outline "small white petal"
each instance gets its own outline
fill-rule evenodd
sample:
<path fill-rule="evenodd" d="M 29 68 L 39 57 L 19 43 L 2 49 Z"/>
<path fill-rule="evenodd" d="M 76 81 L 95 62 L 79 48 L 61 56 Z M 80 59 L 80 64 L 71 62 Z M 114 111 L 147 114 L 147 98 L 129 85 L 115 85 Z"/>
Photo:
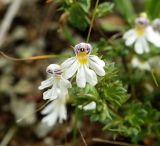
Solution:
<path fill-rule="evenodd" d="M 89 67 L 96 72 L 96 74 L 100 76 L 104 76 L 105 75 L 105 71 L 102 66 L 95 62 L 90 59 L 89 60 Z"/>
<path fill-rule="evenodd" d="M 123 38 L 124 39 L 129 39 L 127 38 L 135 34 L 135 30 L 133 29 L 132 29 L 128 30 L 128 31 L 124 33 Z"/>
<path fill-rule="evenodd" d="M 84 88 L 86 84 L 86 79 L 84 70 L 84 66 L 82 64 L 78 69 L 78 71 L 76 77 L 76 82 L 78 87 Z"/>
<path fill-rule="evenodd" d="M 141 38 L 138 38 L 135 44 L 135 47 L 134 48 L 136 53 L 139 54 L 143 54 L 144 52 L 143 43 Z"/>
<path fill-rule="evenodd" d="M 62 123 L 64 119 L 65 121 L 67 118 L 67 113 L 65 105 L 63 105 L 60 107 L 59 114 L 59 123 Z"/>
<path fill-rule="evenodd" d="M 141 70 L 146 70 L 150 71 L 151 68 L 150 67 L 149 63 L 147 61 L 145 62 L 140 61 L 138 58 L 134 57 L 131 62 L 131 63 L 134 68 L 139 68 Z"/>
<path fill-rule="evenodd" d="M 42 84 L 37 88 L 40 90 L 42 90 L 46 88 L 51 86 L 53 83 L 54 82 L 54 78 L 52 77 L 51 77 L 46 80 L 40 83 Z"/>
<path fill-rule="evenodd" d="M 66 68 L 70 67 L 75 61 L 76 59 L 76 57 L 73 57 L 69 58 L 62 63 L 61 66 L 63 69 Z"/>
<path fill-rule="evenodd" d="M 56 79 L 51 89 L 49 89 L 43 93 L 43 98 L 44 100 L 48 99 L 52 99 L 53 100 L 57 98 L 59 94 L 58 95 L 59 91 L 59 88 L 58 90 Z"/>
<path fill-rule="evenodd" d="M 86 112 L 88 110 L 92 110 L 96 109 L 96 104 L 93 100 L 92 102 L 84 106 L 83 108 Z"/>
<path fill-rule="evenodd" d="M 51 98 L 52 94 L 52 90 L 50 89 L 49 89 L 43 93 L 43 99 L 46 100 Z"/>
<path fill-rule="evenodd" d="M 60 98 L 58 99 L 57 99 L 53 101 L 48 105 L 45 108 L 42 112 L 42 114 L 46 114 L 46 116 L 42 119 L 42 123 L 43 122 L 47 124 L 49 125 L 47 126 L 52 126 L 56 124 L 56 123 L 59 118 L 59 122 L 62 123 L 64 119 L 65 120 L 67 118 L 67 114 L 65 104 L 65 98 Z"/>
<path fill-rule="evenodd" d="M 145 32 L 147 40 L 152 43 L 157 47 L 160 47 L 160 36 L 155 32 L 151 26 L 149 26 L 146 28 L 146 32 Z"/>
<path fill-rule="evenodd" d="M 61 76 L 60 84 L 60 88 L 64 88 L 62 89 L 66 88 L 64 89 L 71 88 L 72 87 L 71 83 L 69 83 L 71 82 L 66 79 L 62 77 Z"/>
<path fill-rule="evenodd" d="M 64 72 L 63 76 L 65 79 L 69 79 L 70 78 L 75 74 L 79 67 L 79 64 L 77 60 L 75 60 L 73 64 L 70 65 L 72 66 L 70 66 L 64 70 Z"/>
<path fill-rule="evenodd" d="M 103 67 L 105 66 L 105 62 L 98 57 L 94 55 L 90 55 L 89 57 L 90 59 L 98 64 Z"/>
<path fill-rule="evenodd" d="M 42 122 L 47 124 L 47 125 L 51 127 L 51 126 L 55 125 L 57 120 L 57 116 L 56 113 L 51 113 L 53 114 L 50 114 L 46 116 L 42 119 Z"/>
<path fill-rule="evenodd" d="M 136 41 L 137 37 L 135 33 L 132 35 L 128 36 L 128 38 L 126 38 L 125 44 L 126 46 L 130 46 Z"/>
<path fill-rule="evenodd" d="M 150 51 L 149 46 L 146 39 L 144 38 L 143 37 L 142 42 L 144 50 L 145 53 L 146 51 L 146 53 Z"/>
<path fill-rule="evenodd" d="M 41 114 L 44 114 L 42 115 L 50 113 L 54 107 L 53 106 L 52 102 L 48 104 L 41 112 Z"/>
<path fill-rule="evenodd" d="M 95 86 L 97 83 L 97 77 L 94 71 L 90 69 L 85 65 L 84 68 L 85 73 L 86 81 L 92 85 L 93 86 Z"/>

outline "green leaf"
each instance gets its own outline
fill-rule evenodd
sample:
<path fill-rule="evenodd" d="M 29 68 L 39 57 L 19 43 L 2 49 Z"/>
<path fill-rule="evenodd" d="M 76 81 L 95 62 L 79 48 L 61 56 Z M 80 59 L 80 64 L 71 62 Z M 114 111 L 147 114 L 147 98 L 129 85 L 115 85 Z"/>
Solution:
<path fill-rule="evenodd" d="M 89 12 L 90 6 L 91 4 L 91 0 L 79 0 L 79 3 L 84 11 L 87 13 Z"/>
<path fill-rule="evenodd" d="M 160 17 L 160 10 L 159 12 L 160 5 L 160 1 L 158 0 L 147 0 L 143 1 L 145 2 L 145 9 L 149 18 L 153 20 L 154 19 Z"/>
<path fill-rule="evenodd" d="M 132 24 L 133 20 L 134 22 L 135 14 L 132 3 L 131 4 L 131 0 L 114 0 L 115 2 L 115 6 L 116 8 L 120 13 L 124 18 L 125 16 L 125 18 L 128 22 L 128 23 Z"/>
<path fill-rule="evenodd" d="M 111 12 L 114 6 L 114 4 L 109 2 L 106 2 L 99 4 L 98 8 L 96 10 L 96 16 L 99 17 L 106 15 L 108 12 Z"/>
<path fill-rule="evenodd" d="M 77 28 L 83 31 L 87 28 L 89 24 L 89 20 L 86 13 L 83 9 L 80 4 L 76 3 L 74 4 L 73 4 L 71 8 L 69 10 L 70 14 L 69 19 L 70 23 Z"/>

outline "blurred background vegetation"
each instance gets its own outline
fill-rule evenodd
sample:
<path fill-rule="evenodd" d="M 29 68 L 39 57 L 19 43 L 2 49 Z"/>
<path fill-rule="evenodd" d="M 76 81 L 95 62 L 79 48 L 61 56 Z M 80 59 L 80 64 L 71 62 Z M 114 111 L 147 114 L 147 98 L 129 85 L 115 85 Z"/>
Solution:
<path fill-rule="evenodd" d="M 160 48 L 155 48 L 153 45 L 150 52 L 142 55 L 137 55 L 131 47 L 126 47 L 122 38 L 125 31 L 133 27 L 135 19 L 142 12 L 146 12 L 150 21 L 160 17 L 160 1 L 156 0 L 99 0 L 98 8 L 94 9 L 97 0 L 0 0 L 0 49 L 1 53 L 0 60 L 0 136 L 1 146 L 58 146 L 62 145 L 69 146 L 73 143 L 75 120 L 74 106 L 87 102 L 94 99 L 98 105 L 97 111 L 86 113 L 79 112 L 79 120 L 77 125 L 78 129 L 76 135 L 77 146 L 87 145 L 90 146 L 116 146 L 125 145 L 130 146 L 134 145 L 151 146 L 160 146 L 160 89 L 159 91 L 160 76 Z M 70 91 L 70 96 L 73 97 L 67 104 L 68 118 L 62 125 L 58 124 L 51 128 L 46 125 L 41 123 L 42 116 L 39 109 L 44 103 L 42 99 L 42 94 L 38 89 L 40 82 L 46 78 L 45 70 L 48 65 L 52 63 L 60 63 L 69 56 L 75 55 L 71 46 L 81 42 L 85 42 L 87 38 L 89 29 L 94 10 L 96 15 L 89 40 L 94 49 L 92 54 L 97 54 L 103 58 L 107 63 L 106 68 L 107 75 L 103 78 L 99 78 L 100 82 L 95 88 L 88 86 L 83 90 L 73 87 Z M 152 71 L 142 70 L 132 67 L 131 59 L 134 55 L 146 61 L 150 60 Z M 32 56 L 41 56 L 33 60 Z M 43 55 L 53 55 L 47 57 Z M 23 60 L 15 59 L 16 57 Z"/>

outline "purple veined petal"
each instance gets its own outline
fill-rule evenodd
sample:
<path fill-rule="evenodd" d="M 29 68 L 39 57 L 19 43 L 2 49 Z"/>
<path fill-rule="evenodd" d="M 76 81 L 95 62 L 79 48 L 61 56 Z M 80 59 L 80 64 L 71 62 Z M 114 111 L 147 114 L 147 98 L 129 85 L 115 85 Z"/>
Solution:
<path fill-rule="evenodd" d="M 149 23 L 149 20 L 145 17 L 138 17 L 137 19 L 136 17 L 135 24 L 137 26 L 142 26 L 146 27 Z"/>
<path fill-rule="evenodd" d="M 79 48 L 83 48 L 82 43 L 78 43 L 80 44 L 75 45 L 74 50 L 76 55 L 77 55 L 79 50 L 81 49 Z"/>
<path fill-rule="evenodd" d="M 158 18 L 154 20 L 152 24 L 154 30 L 160 32 L 160 19 Z"/>
<path fill-rule="evenodd" d="M 90 60 L 94 62 L 103 67 L 105 66 L 105 62 L 99 58 L 99 57 L 94 55 L 90 55 L 89 58 Z"/>
<path fill-rule="evenodd" d="M 47 67 L 46 72 L 49 74 L 55 74 L 55 71 L 60 70 L 61 70 L 61 67 L 59 65 L 55 64 L 51 64 Z"/>
<path fill-rule="evenodd" d="M 89 55 L 91 53 L 92 47 L 89 43 L 85 43 L 84 42 L 80 43 L 76 45 L 75 44 L 74 50 L 76 55 L 78 55 L 79 52 L 83 52 L 80 50 L 83 49 L 86 53 L 87 54 Z"/>

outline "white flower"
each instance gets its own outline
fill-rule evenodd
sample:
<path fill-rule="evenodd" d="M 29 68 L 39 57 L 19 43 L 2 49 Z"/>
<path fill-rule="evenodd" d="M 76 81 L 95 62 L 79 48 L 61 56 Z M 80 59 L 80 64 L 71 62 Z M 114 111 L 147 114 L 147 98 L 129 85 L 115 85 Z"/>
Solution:
<path fill-rule="evenodd" d="M 64 97 L 68 94 L 68 88 L 71 88 L 71 84 L 68 80 L 63 77 L 63 73 L 61 67 L 59 65 L 55 64 L 52 64 L 48 66 L 46 72 L 48 73 L 50 77 L 46 80 L 40 83 L 42 84 L 39 86 L 39 90 L 43 90 L 44 89 L 53 86 L 51 87 L 53 88 L 49 89 L 43 93 L 43 99 L 48 99 L 53 100 L 57 98 Z"/>
<path fill-rule="evenodd" d="M 160 34 L 160 19 L 158 18 L 154 20 L 152 24 L 154 30 L 159 36 Z"/>
<path fill-rule="evenodd" d="M 152 43 L 157 47 L 160 47 L 160 37 L 149 24 L 148 18 L 140 16 L 142 17 L 138 17 L 135 22 L 135 28 L 131 29 L 124 34 L 123 37 L 123 38 L 125 41 L 126 46 L 130 46 L 134 44 L 134 49 L 136 53 L 141 54 L 146 53 L 150 51 L 148 43 L 148 41 Z"/>
<path fill-rule="evenodd" d="M 65 121 L 67 118 L 66 103 L 65 98 L 59 98 L 57 99 L 56 99 L 46 106 L 41 112 L 44 116 L 45 115 L 47 116 L 43 117 L 42 122 L 46 123 L 48 126 L 52 126 L 56 124 L 56 123 L 58 119 L 59 123 L 62 123 L 64 119 Z"/>
<path fill-rule="evenodd" d="M 80 107 L 78 108 L 85 110 L 85 111 L 92 110 L 96 109 L 96 103 L 93 101 L 88 104 L 84 106 L 81 105 L 77 107 Z"/>
<path fill-rule="evenodd" d="M 135 58 L 132 58 L 131 63 L 134 68 L 137 68 L 141 70 L 145 70 L 150 71 L 151 69 L 150 64 L 149 66 L 149 62 L 145 61 L 144 63 L 144 61 L 140 61 L 137 57 L 133 57 Z"/>
<path fill-rule="evenodd" d="M 77 85 L 82 88 L 84 88 L 87 82 L 93 86 L 97 84 L 97 78 L 96 74 L 100 76 L 104 76 L 105 74 L 105 70 L 103 69 L 105 65 L 105 62 L 100 59 L 96 56 L 94 55 L 90 55 L 92 48 L 90 44 L 86 43 L 80 43 L 76 45 L 74 49 L 76 56 L 68 59 L 61 65 L 64 70 L 65 70 L 64 75 L 65 78 L 71 78 L 77 71 L 76 79 Z"/>

